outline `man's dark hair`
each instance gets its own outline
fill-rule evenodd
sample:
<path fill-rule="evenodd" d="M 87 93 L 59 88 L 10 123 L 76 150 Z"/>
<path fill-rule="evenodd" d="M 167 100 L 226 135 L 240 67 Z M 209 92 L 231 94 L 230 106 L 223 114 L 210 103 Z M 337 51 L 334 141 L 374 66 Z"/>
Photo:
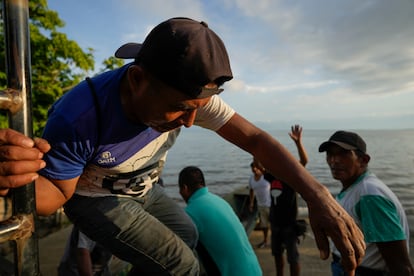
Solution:
<path fill-rule="evenodd" d="M 192 166 L 188 166 L 181 170 L 180 174 L 179 175 L 179 186 L 181 187 L 185 185 L 192 191 L 198 189 L 200 185 L 201 186 L 205 186 L 205 182 L 203 173 L 202 172 L 198 167 Z"/>

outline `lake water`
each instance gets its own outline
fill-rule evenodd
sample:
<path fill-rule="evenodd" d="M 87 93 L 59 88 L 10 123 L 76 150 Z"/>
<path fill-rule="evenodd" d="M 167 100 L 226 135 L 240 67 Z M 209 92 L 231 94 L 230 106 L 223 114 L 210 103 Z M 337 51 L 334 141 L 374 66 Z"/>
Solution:
<path fill-rule="evenodd" d="M 235 188 L 247 186 L 251 172 L 250 168 L 251 156 L 235 146 L 224 140 L 213 132 L 195 127 L 188 129 L 183 129 L 174 147 L 170 150 L 162 177 L 168 194 L 178 201 L 182 202 L 178 189 L 177 181 L 179 172 L 183 167 L 191 165 L 200 167 L 203 171 L 210 191 L 220 195 L 231 193 Z M 371 157 L 369 165 L 370 170 L 378 176 L 383 182 L 387 184 L 398 197 L 405 209 L 409 222 L 411 234 L 410 240 L 411 256 L 414 258 L 414 130 L 356 130 L 367 143 L 367 150 Z M 327 186 L 332 193 L 337 193 L 341 187 L 340 183 L 332 178 L 325 160 L 325 154 L 317 152 L 319 145 L 328 139 L 335 130 L 309 130 L 303 129 L 303 142 L 309 157 L 307 168 L 320 182 Z M 295 145 L 288 134 L 288 130 L 266 130 L 291 151 L 294 155 L 298 157 Z"/>

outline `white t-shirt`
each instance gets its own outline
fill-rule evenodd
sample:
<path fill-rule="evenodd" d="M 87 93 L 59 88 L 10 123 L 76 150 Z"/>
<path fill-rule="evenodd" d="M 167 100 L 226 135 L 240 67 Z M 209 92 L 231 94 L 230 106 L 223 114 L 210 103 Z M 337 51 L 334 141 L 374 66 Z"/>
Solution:
<path fill-rule="evenodd" d="M 265 180 L 263 174 L 257 182 L 253 174 L 250 178 L 249 183 L 250 188 L 254 191 L 256 198 L 258 207 L 259 206 L 266 207 L 270 207 L 271 205 L 270 184 L 266 179 Z"/>

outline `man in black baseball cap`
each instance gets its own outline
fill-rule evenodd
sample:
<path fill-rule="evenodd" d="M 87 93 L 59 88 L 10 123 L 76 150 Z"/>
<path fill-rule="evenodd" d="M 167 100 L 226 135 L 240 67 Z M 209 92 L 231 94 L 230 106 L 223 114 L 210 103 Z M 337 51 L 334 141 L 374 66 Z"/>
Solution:
<path fill-rule="evenodd" d="M 370 160 L 365 141 L 356 133 L 342 130 L 334 133 L 328 140 L 320 145 L 319 152 L 326 152 L 326 160 L 334 179 L 339 180 L 343 186 L 336 199 L 359 225 L 365 237 L 366 245 L 365 256 L 356 270 L 356 275 L 411 275 L 414 271 L 408 255 L 408 242 L 409 232 L 407 219 L 403 208 L 397 197 L 384 183 L 368 170 L 368 164 Z M 336 246 L 332 246 L 333 260 L 331 266 L 333 275 L 345 275 L 341 261 L 342 257 Z"/>
<path fill-rule="evenodd" d="M 222 40 L 208 26 L 206 22 L 200 22 L 187 18 L 174 18 L 161 23 L 151 31 L 142 44 L 134 43 L 128 43 L 123 45 L 115 52 L 115 56 L 119 58 L 130 58 L 135 59 L 135 62 L 143 66 L 157 78 L 166 84 L 171 86 L 193 98 L 204 98 L 217 94 L 223 90 L 218 88 L 226 81 L 232 79 L 232 74 L 228 55 Z"/>
<path fill-rule="evenodd" d="M 357 150 L 361 152 L 362 153 L 366 153 L 366 143 L 357 133 L 346 131 L 341 130 L 336 132 L 329 138 L 329 140 L 321 144 L 319 148 L 319 152 L 323 152 L 326 151 L 330 144 L 335 144 L 347 150 Z"/>
<path fill-rule="evenodd" d="M 329 257 L 328 235 L 347 256 L 342 260 L 347 270 L 353 270 L 362 257 L 365 247 L 362 234 L 354 222 L 331 196 L 329 190 L 316 180 L 280 143 L 237 113 L 218 96 L 224 83 L 233 78 L 227 52 L 221 39 L 203 22 L 181 17 L 168 19 L 156 26 L 148 35 L 142 44 L 134 43 L 122 46 L 116 53 L 118 57 L 134 59 L 133 61 L 117 69 L 105 72 L 79 84 L 57 101 L 50 110 L 43 137 L 53 146 L 45 156 L 46 165 L 36 182 L 36 205 L 39 215 L 50 215 L 65 203 L 65 213 L 88 237 L 106 247 L 116 256 L 131 263 L 134 268 L 132 275 L 197 275 L 200 269 L 193 250 L 197 242 L 198 233 L 191 219 L 177 203 L 169 198 L 158 184 L 167 153 L 176 140 L 181 128 L 196 125 L 213 131 L 223 138 L 252 155 L 264 165 L 272 175 L 286 181 L 305 199 L 309 208 L 311 223 L 323 260 Z M 11 158 L 0 151 L 0 158 L 6 162 Z"/>

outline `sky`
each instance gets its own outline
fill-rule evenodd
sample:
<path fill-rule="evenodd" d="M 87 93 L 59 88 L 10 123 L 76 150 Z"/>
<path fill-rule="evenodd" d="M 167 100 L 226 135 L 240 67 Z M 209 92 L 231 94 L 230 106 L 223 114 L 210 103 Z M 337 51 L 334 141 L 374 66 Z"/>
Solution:
<path fill-rule="evenodd" d="M 149 1 L 135 0 L 48 0 L 49 9 L 57 11 L 66 26 L 60 30 L 84 49 L 94 48 L 95 68 L 100 69 L 103 60 L 113 55 L 117 48 L 126 42 L 142 42 L 151 29 L 163 21 L 172 17 L 187 17 L 208 23 L 209 27 L 219 35 L 225 44 L 229 55 L 234 78 L 225 85 L 221 97 L 245 118 L 259 125 L 279 129 L 298 123 L 308 129 L 395 129 L 414 128 L 414 0 L 408 0 L 268 0 L 153 0 Z"/>

